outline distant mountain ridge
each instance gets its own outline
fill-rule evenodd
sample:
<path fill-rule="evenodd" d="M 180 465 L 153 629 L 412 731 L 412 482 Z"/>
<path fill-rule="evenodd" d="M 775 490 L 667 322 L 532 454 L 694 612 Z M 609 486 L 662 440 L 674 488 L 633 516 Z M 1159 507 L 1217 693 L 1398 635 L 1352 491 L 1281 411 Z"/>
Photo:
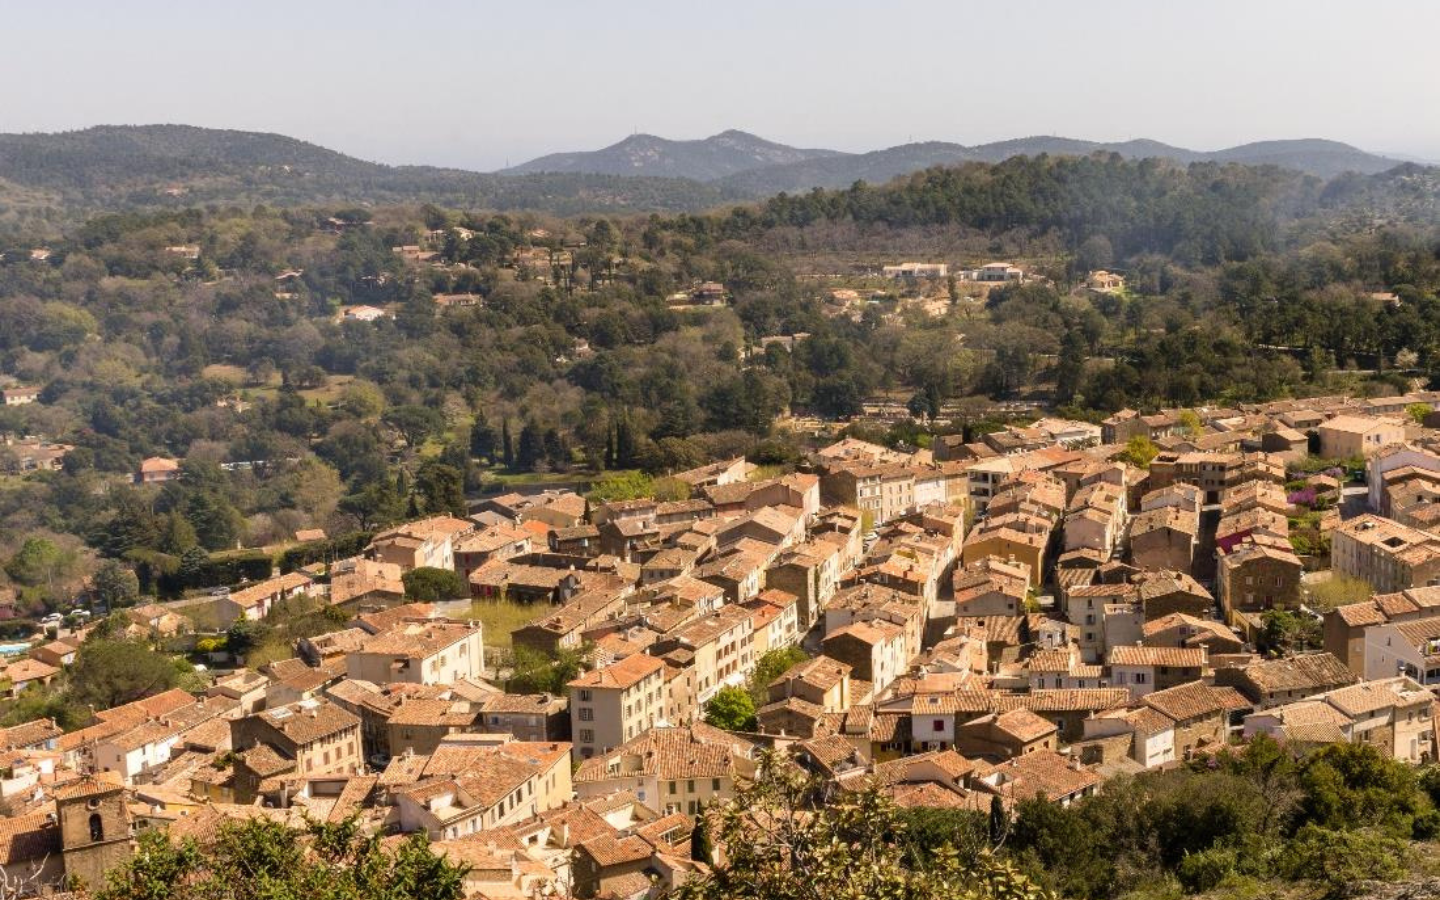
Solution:
<path fill-rule="evenodd" d="M 803 163 L 809 160 L 843 156 L 839 151 L 796 148 L 772 142 L 739 130 L 728 130 L 701 140 L 671 140 L 648 134 L 635 134 L 598 151 L 551 154 L 499 172 L 503 175 L 543 173 L 577 173 L 681 177 L 701 181 L 713 181 L 737 173 L 764 167 Z"/>
<path fill-rule="evenodd" d="M 601 150 L 547 155 L 497 174 L 555 172 L 624 175 L 662 175 L 713 183 L 743 195 L 760 196 L 786 191 L 844 187 L 858 180 L 881 182 L 935 165 L 953 165 L 971 161 L 998 162 L 1014 156 L 1055 155 L 1085 155 L 1095 152 L 1115 152 L 1127 158 L 1162 158 L 1185 164 L 1206 161 L 1279 166 L 1327 178 L 1349 171 L 1376 175 L 1404 161 L 1371 153 L 1343 143 L 1318 138 L 1257 142 L 1212 152 L 1196 151 L 1146 139 L 1107 143 L 1052 136 L 1034 136 L 972 146 L 943 142 L 912 143 L 865 153 L 793 148 L 733 129 L 699 141 L 672 141 L 650 135 L 636 135 Z"/>
<path fill-rule="evenodd" d="M 1402 163 L 1330 140 L 1268 141 L 1204 154 L 1148 140 L 1106 144 L 1043 136 L 972 146 L 941 142 L 914 143 L 866 153 L 794 148 L 732 130 L 698 141 L 674 141 L 638 134 L 596 153 L 556 154 L 496 174 L 428 166 L 393 166 L 370 162 L 283 135 L 177 125 L 103 126 L 52 134 L 0 134 L 0 209 L 56 209 L 71 217 L 128 209 L 177 209 L 204 204 L 333 205 L 419 203 L 500 210 L 532 210 L 557 214 L 697 211 L 815 187 L 844 188 L 858 180 L 876 184 L 936 166 L 999 161 L 1018 155 L 1068 155 L 1110 150 L 1127 157 L 1162 157 L 1184 163 L 1206 160 L 1281 166 L 1328 177 L 1347 171 L 1369 174 L 1390 171 Z M 1412 178 L 1395 184 L 1432 184 L 1430 180 Z"/>
<path fill-rule="evenodd" d="M 363 160 L 290 137 L 274 134 L 164 124 L 136 126 L 101 126 L 61 133 L 0 134 L 0 184 L 47 195 L 49 204 L 73 210 L 180 207 L 206 203 L 257 202 L 281 205 L 427 202 L 498 209 L 532 209 L 563 214 L 590 212 L 673 211 L 701 209 L 742 198 L 721 187 L 689 179 L 614 176 L 579 172 L 512 177 L 431 166 L 390 166 Z"/>

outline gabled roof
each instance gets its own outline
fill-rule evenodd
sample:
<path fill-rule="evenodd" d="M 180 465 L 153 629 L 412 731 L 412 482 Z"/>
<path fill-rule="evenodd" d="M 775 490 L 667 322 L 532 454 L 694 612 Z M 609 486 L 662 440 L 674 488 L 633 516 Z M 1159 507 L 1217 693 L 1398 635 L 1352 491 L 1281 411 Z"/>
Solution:
<path fill-rule="evenodd" d="M 603 668 L 590 671 L 569 682 L 571 688 L 628 688 L 638 683 L 647 677 L 663 670 L 666 666 L 660 659 L 642 654 L 635 654 Z"/>
<path fill-rule="evenodd" d="M 1327 652 L 1316 652 L 1280 659 L 1260 661 L 1247 666 L 1242 670 L 1244 678 L 1264 693 L 1274 693 L 1304 690 L 1316 692 L 1354 683 L 1359 679 L 1339 658 Z"/>
<path fill-rule="evenodd" d="M 617 779 L 624 780 L 646 775 L 665 780 L 724 777 L 736 775 L 737 759 L 749 757 L 754 748 L 749 741 L 699 722 L 686 727 L 658 727 L 649 730 L 609 753 L 584 760 L 573 777 L 577 784 L 601 782 Z"/>
<path fill-rule="evenodd" d="M 1222 714 L 1235 710 L 1250 708 L 1250 703 L 1233 688 L 1216 687 L 1197 681 L 1146 694 L 1141 700 L 1142 704 L 1157 710 L 1179 723 L 1204 716 Z"/>
<path fill-rule="evenodd" d="M 1177 668 L 1200 668 L 1204 666 L 1207 658 L 1206 651 L 1202 648 L 1187 648 L 1119 645 L 1110 648 L 1108 664 L 1112 666 L 1153 666 Z"/>

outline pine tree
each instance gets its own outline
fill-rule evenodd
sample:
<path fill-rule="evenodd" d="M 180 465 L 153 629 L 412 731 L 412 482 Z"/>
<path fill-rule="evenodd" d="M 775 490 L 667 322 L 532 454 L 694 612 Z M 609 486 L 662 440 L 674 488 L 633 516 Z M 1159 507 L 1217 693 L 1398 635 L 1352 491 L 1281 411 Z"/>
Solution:
<path fill-rule="evenodd" d="M 515 454 L 510 429 L 508 418 L 502 420 L 502 457 L 504 465 L 508 469 L 513 469 L 515 461 Z"/>

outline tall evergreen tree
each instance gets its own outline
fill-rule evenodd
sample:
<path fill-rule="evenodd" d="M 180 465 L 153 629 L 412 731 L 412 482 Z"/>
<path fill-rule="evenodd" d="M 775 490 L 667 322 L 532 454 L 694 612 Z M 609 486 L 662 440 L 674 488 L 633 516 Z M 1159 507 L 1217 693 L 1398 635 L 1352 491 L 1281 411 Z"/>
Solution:
<path fill-rule="evenodd" d="M 539 426 L 532 421 L 525 424 L 520 433 L 518 445 L 515 455 L 515 468 L 532 472 L 545 456 L 543 434 Z"/>
<path fill-rule="evenodd" d="M 690 849 L 691 859 L 709 865 L 714 863 L 712 842 L 710 838 L 705 806 L 703 800 L 696 815 L 691 834 Z"/>
<path fill-rule="evenodd" d="M 494 460 L 497 448 L 497 436 L 495 430 L 488 422 L 481 411 L 477 416 L 470 435 L 470 452 L 473 457 L 490 461 Z"/>
<path fill-rule="evenodd" d="M 615 467 L 623 469 L 633 468 L 635 461 L 635 443 L 632 427 L 627 413 L 621 417 L 616 426 L 615 453 Z"/>

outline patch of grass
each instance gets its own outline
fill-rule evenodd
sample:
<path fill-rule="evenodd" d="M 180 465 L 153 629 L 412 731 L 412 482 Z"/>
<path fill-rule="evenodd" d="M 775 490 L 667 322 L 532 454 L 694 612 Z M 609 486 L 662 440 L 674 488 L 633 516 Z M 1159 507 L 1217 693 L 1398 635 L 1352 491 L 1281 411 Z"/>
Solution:
<path fill-rule="evenodd" d="M 311 402 L 333 403 L 338 401 L 345 387 L 354 381 L 354 376 L 348 375 L 327 376 L 325 385 L 318 388 L 298 390 L 299 395 Z"/>
<path fill-rule="evenodd" d="M 273 662 L 294 657 L 295 653 L 292 644 L 282 639 L 270 639 L 258 646 L 245 655 L 245 663 L 247 667 L 255 669 Z"/>
<path fill-rule="evenodd" d="M 524 485 L 538 485 L 554 483 L 569 483 L 588 480 L 595 477 L 595 473 L 587 471 L 555 472 L 527 472 L 511 473 L 500 470 L 489 470 L 484 475 L 485 481 L 490 484 L 496 484 L 503 488 Z"/>
<path fill-rule="evenodd" d="M 229 381 L 238 385 L 245 385 L 248 380 L 248 373 L 243 367 L 231 364 L 216 363 L 205 366 L 201 373 L 203 377 Z"/>
<path fill-rule="evenodd" d="M 539 604 L 525 604 L 510 600 L 475 600 L 467 616 L 482 623 L 484 630 L 484 642 L 487 647 L 507 649 L 511 648 L 511 632 L 541 616 L 550 608 Z"/>

